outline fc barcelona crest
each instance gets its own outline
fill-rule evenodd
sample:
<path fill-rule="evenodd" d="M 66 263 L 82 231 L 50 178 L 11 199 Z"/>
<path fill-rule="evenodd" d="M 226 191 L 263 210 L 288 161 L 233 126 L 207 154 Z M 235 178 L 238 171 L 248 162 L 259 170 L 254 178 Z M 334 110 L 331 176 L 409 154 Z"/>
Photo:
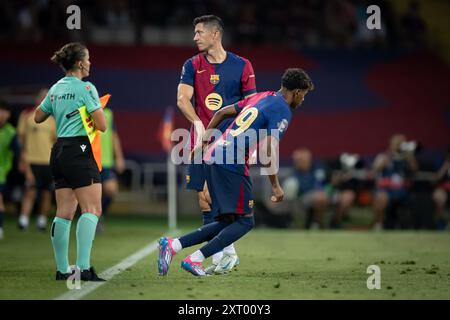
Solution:
<path fill-rule="evenodd" d="M 216 74 L 212 74 L 211 76 L 210 74 L 210 82 L 215 85 L 218 83 L 219 83 L 220 79 L 220 75 Z"/>

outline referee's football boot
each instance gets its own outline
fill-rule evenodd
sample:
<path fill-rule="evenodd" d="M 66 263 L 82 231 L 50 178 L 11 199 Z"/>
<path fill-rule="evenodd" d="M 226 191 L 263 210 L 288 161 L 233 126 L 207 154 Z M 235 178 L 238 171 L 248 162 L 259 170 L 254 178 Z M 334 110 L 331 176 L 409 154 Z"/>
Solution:
<path fill-rule="evenodd" d="M 56 272 L 56 280 L 68 280 L 70 276 L 74 274 L 75 270 L 71 270 L 71 272 L 66 273 L 62 273 L 59 271 Z"/>
<path fill-rule="evenodd" d="M 82 281 L 102 282 L 106 281 L 106 280 L 101 278 L 97 275 L 95 269 L 91 265 L 90 269 L 81 271 L 80 277 Z"/>

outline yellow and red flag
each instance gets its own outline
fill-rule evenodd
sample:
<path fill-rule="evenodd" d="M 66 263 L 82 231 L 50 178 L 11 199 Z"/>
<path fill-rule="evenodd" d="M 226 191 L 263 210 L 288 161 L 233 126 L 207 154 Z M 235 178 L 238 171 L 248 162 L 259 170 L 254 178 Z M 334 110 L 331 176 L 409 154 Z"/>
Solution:
<path fill-rule="evenodd" d="M 100 132 L 96 129 L 94 121 L 92 117 L 87 110 L 85 105 L 78 109 L 86 132 L 88 137 L 91 144 L 91 149 L 93 153 L 97 166 L 100 172 L 102 169 L 101 144 Z M 102 108 L 105 108 L 111 96 L 110 94 L 106 94 L 100 98 L 100 101 Z"/>

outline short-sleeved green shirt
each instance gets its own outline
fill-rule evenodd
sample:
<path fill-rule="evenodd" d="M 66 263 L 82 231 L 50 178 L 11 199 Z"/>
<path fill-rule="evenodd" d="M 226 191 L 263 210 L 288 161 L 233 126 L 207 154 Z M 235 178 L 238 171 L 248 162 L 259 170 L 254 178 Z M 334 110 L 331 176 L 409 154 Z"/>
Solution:
<path fill-rule="evenodd" d="M 86 136 L 87 134 L 84 128 L 82 120 L 78 111 L 79 107 L 86 106 L 87 112 L 91 113 L 100 108 L 101 105 L 97 90 L 93 84 L 89 82 L 85 82 L 73 76 L 66 76 L 53 85 L 39 107 L 46 113 L 51 114 L 55 119 L 56 123 L 57 137 L 63 137 Z"/>

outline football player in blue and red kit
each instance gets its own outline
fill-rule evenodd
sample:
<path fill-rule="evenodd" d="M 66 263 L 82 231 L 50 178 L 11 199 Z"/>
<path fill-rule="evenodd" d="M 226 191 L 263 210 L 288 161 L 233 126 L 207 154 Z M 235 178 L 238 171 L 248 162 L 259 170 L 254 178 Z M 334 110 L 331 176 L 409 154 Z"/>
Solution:
<path fill-rule="evenodd" d="M 178 106 L 187 119 L 191 122 L 190 151 L 197 145 L 201 144 L 200 140 L 206 127 L 211 120 L 215 112 L 219 110 L 224 106 L 233 104 L 256 93 L 255 76 L 250 61 L 225 50 L 222 45 L 222 39 L 224 27 L 222 20 L 218 17 L 213 15 L 206 15 L 194 19 L 195 34 L 194 39 L 200 53 L 187 60 L 184 64 L 178 89 L 177 102 Z M 203 163 L 190 163 L 188 167 L 186 176 L 187 188 L 198 192 L 199 205 L 203 216 L 203 223 L 207 224 L 214 221 L 215 212 L 211 212 L 211 199 L 208 191 Z M 228 272 L 239 262 L 234 246 L 231 244 L 222 251 L 213 256 L 213 263 L 208 272 L 215 270 L 219 273 Z"/>
<path fill-rule="evenodd" d="M 272 164 L 278 159 L 277 154 L 279 140 L 284 136 L 292 117 L 292 111 L 300 106 L 308 92 L 315 89 L 311 79 L 302 69 L 293 68 L 286 70 L 281 81 L 281 89 L 277 92 L 271 91 L 258 93 L 251 97 L 223 109 L 216 113 L 207 128 L 206 134 L 203 140 L 210 142 L 204 151 L 205 170 L 212 201 L 212 209 L 218 212 L 217 220 L 179 238 L 174 239 L 163 237 L 159 240 L 159 251 L 158 266 L 160 275 L 166 275 L 174 255 L 182 249 L 208 241 L 206 245 L 185 258 L 182 262 L 181 267 L 196 276 L 203 276 L 208 275 L 201 264 L 206 258 L 220 251 L 225 247 L 241 238 L 254 227 L 252 185 L 248 171 L 249 159 L 252 152 L 258 148 L 262 141 L 266 141 L 266 154 L 270 162 L 265 163 L 273 169 Z M 267 174 L 272 186 L 272 201 L 277 202 L 282 201 L 284 193 L 280 186 L 276 168 Z M 214 141 L 210 140 L 210 129 L 215 129 L 226 117 L 233 117 L 232 121 Z"/>

